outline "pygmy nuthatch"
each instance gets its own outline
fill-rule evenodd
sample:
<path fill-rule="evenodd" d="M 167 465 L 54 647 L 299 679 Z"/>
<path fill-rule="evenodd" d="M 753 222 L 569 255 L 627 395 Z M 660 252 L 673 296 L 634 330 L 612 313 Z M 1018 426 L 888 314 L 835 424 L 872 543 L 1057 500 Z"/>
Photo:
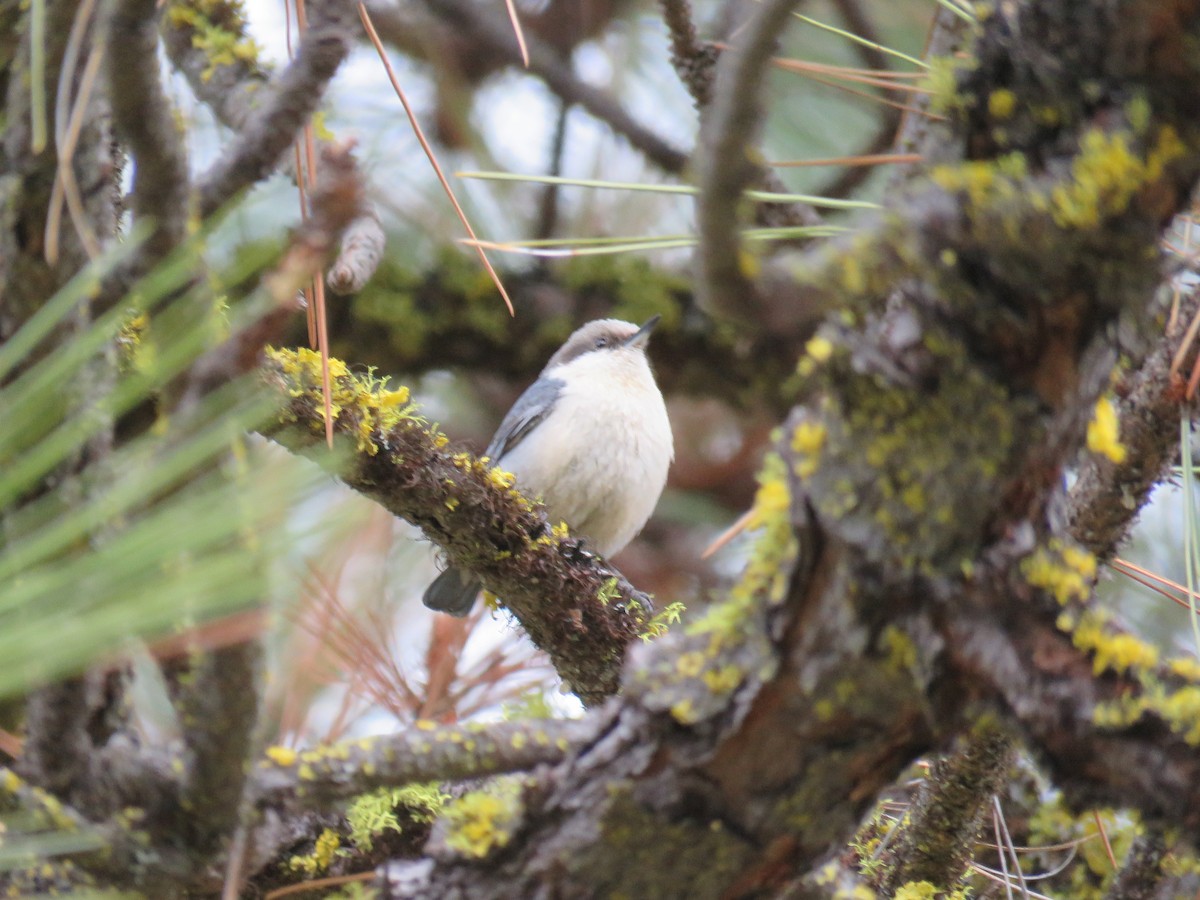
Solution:
<path fill-rule="evenodd" d="M 663 399 L 646 358 L 646 346 L 658 315 L 640 327 L 617 319 L 594 320 L 574 332 L 508 412 L 484 454 L 495 464 L 516 475 L 516 487 L 528 496 L 542 499 L 553 522 L 561 520 L 603 557 L 621 551 L 645 524 L 661 495 L 673 455 L 673 439 Z M 468 614 L 482 585 L 470 573 L 449 567 L 424 591 L 424 605 L 459 617 Z"/>

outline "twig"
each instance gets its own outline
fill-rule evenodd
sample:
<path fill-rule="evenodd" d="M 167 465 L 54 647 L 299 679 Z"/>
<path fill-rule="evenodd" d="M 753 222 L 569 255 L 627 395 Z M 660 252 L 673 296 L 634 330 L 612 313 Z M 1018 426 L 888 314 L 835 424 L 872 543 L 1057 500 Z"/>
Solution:
<path fill-rule="evenodd" d="M 384 233 L 378 213 L 373 205 L 368 205 L 361 216 L 344 232 L 340 253 L 328 272 L 326 279 L 328 286 L 335 294 L 344 295 L 354 294 L 362 290 L 381 262 L 385 247 Z"/>
<path fill-rule="evenodd" d="M 313 2 L 311 24 L 304 34 L 295 58 L 273 81 L 268 94 L 256 107 L 254 116 L 247 122 L 237 141 L 210 169 L 201 180 L 198 189 L 200 216 L 209 216 L 243 190 L 274 172 L 293 139 L 318 107 L 328 85 L 353 45 L 353 10 L 344 2 Z"/>
<path fill-rule="evenodd" d="M 890 895 L 902 884 L 912 881 L 925 881 L 950 886 L 958 883 L 971 861 L 974 842 L 991 804 L 992 796 L 1005 782 L 1013 755 L 1013 740 L 1009 734 L 997 727 L 982 727 L 958 752 L 934 763 L 908 813 L 909 825 L 902 830 L 894 847 L 887 852 L 884 879 L 879 887 L 883 894 Z M 1002 845 L 999 851 L 1002 863 L 1005 851 Z"/>
<path fill-rule="evenodd" d="M 578 743 L 594 731 L 590 722 L 576 720 L 545 720 L 438 727 L 423 719 L 414 726 L 398 734 L 366 739 L 300 752 L 278 748 L 268 752 L 269 760 L 260 763 L 252 775 L 252 794 L 256 808 L 296 809 L 321 806 L 384 786 L 393 786 L 422 781 L 463 779 L 530 769 L 537 765 L 558 763 Z"/>
<path fill-rule="evenodd" d="M 663 18 L 671 38 L 671 62 L 678 76 L 692 97 L 697 109 L 707 108 L 711 100 L 717 51 L 713 45 L 698 41 L 689 0 L 660 0 Z"/>
<path fill-rule="evenodd" d="M 193 42 L 195 32 L 184 17 L 177 19 L 169 16 L 164 19 L 163 37 L 168 56 L 175 68 L 184 74 L 196 96 L 212 109 L 219 121 L 228 128 L 239 133 L 249 126 L 268 83 L 267 75 L 254 59 L 248 61 L 239 55 L 227 60 L 214 60 Z M 382 249 L 385 243 L 385 236 L 377 213 L 368 204 L 354 225 L 358 236 L 354 247 L 345 249 L 332 269 L 336 271 L 345 259 L 357 278 L 355 290 L 360 289 L 375 272 L 370 266 L 382 259 L 382 250 L 376 256 L 360 255 L 360 249 L 365 243 Z M 247 40 L 242 23 L 224 23 L 225 30 L 233 32 L 232 37 Z M 175 0 L 175 4 L 203 16 L 206 11 L 189 0 Z M 298 180 L 302 177 L 298 165 L 285 160 L 289 176 Z M 340 282 L 336 290 L 345 290 Z"/>

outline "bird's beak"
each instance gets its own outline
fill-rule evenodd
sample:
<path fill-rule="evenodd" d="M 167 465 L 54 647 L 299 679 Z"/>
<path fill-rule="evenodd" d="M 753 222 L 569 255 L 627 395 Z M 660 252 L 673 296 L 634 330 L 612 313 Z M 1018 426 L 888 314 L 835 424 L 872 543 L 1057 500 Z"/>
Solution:
<path fill-rule="evenodd" d="M 625 342 L 626 346 L 638 348 L 643 347 L 647 344 L 651 333 L 661 319 L 661 315 L 655 315 L 648 320 L 632 335 Z"/>

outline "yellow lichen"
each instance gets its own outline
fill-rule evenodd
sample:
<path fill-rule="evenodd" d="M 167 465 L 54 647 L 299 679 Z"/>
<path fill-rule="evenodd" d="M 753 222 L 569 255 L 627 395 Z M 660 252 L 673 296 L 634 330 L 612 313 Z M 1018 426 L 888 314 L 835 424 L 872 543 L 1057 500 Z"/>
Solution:
<path fill-rule="evenodd" d="M 685 698 L 671 705 L 670 712 L 673 718 L 681 724 L 686 725 L 694 724 L 698 719 L 694 704 L 691 698 Z"/>
<path fill-rule="evenodd" d="M 1176 657 L 1167 661 L 1168 670 L 1173 674 L 1188 681 L 1200 683 L 1200 660 L 1190 657 Z"/>
<path fill-rule="evenodd" d="M 1132 669 L 1147 671 L 1154 669 L 1159 664 L 1159 652 L 1154 646 L 1129 634 L 1111 634 L 1107 626 L 1106 617 L 1099 613 L 1088 611 L 1067 629 L 1071 635 L 1073 644 L 1079 649 L 1092 654 L 1094 673 L 1099 674 L 1110 669 L 1120 674 Z"/>
<path fill-rule="evenodd" d="M 1127 455 L 1127 449 L 1119 440 L 1119 423 L 1115 408 L 1108 397 L 1101 397 L 1096 405 L 1093 417 L 1087 427 L 1087 449 L 1106 457 L 1115 463 L 1123 463 Z"/>
<path fill-rule="evenodd" d="M 497 779 L 485 789 L 468 793 L 448 803 L 444 810 L 444 817 L 449 826 L 445 839 L 447 846 L 468 857 L 483 858 L 494 849 L 505 846 L 511 839 L 514 826 L 522 807 L 520 797 L 521 779 Z"/>
<path fill-rule="evenodd" d="M 330 380 L 330 411 L 336 423 L 346 417 L 352 427 L 358 451 L 373 455 L 378 452 L 380 439 L 389 431 L 405 420 L 415 419 L 415 408 L 410 402 L 410 393 L 407 387 L 389 388 L 371 372 L 361 376 L 351 373 L 344 362 L 333 357 L 327 361 Z M 288 392 L 294 397 L 309 397 L 317 417 L 310 424 L 315 430 L 324 428 L 325 409 L 321 358 L 317 352 L 304 348 L 294 350 L 267 348 L 266 353 L 294 383 Z"/>
<path fill-rule="evenodd" d="M 826 362 L 832 355 L 834 348 L 832 342 L 823 336 L 817 335 L 812 338 L 806 343 L 805 350 L 806 354 L 818 363 Z"/>
<path fill-rule="evenodd" d="M 915 668 L 917 661 L 917 649 L 910 636 L 900 629 L 893 625 L 888 625 L 880 636 L 880 641 L 886 654 L 886 662 L 889 668 L 897 672 L 910 672 Z"/>
<path fill-rule="evenodd" d="M 715 669 L 704 672 L 702 680 L 712 693 L 719 695 L 726 695 L 735 690 L 741 682 L 743 673 L 739 666 L 729 664 Z"/>
<path fill-rule="evenodd" d="M 903 885 L 898 888 L 895 895 L 895 900 L 934 900 L 941 895 L 936 886 L 926 880 L 919 882 L 910 882 Z"/>
<path fill-rule="evenodd" d="M 1000 88 L 993 91 L 988 98 L 988 112 L 994 119 L 1009 119 L 1013 114 L 1016 107 L 1016 96 L 1010 89 Z"/>
<path fill-rule="evenodd" d="M 307 855 L 294 857 L 289 860 L 288 865 L 294 871 L 302 872 L 309 876 L 314 876 L 324 873 L 337 855 L 341 845 L 341 840 L 337 832 L 327 828 L 316 839 L 312 853 Z"/>
<path fill-rule="evenodd" d="M 676 662 L 676 671 L 682 676 L 686 678 L 694 678 L 698 676 L 704 668 L 705 658 L 699 651 L 690 651 L 679 656 Z"/>
<path fill-rule="evenodd" d="M 293 749 L 281 746 L 271 746 L 264 752 L 268 759 L 280 766 L 290 766 L 297 760 L 297 752 Z"/>
<path fill-rule="evenodd" d="M 1082 549 L 1053 540 L 1045 547 L 1039 547 L 1021 562 L 1020 569 L 1029 585 L 1049 591 L 1062 605 L 1074 600 L 1083 600 L 1089 595 L 1096 572 L 1096 559 Z"/>
<path fill-rule="evenodd" d="M 821 450 L 827 436 L 827 429 L 823 423 L 806 420 L 798 424 L 793 431 L 791 446 L 797 457 L 793 469 L 798 477 L 807 478 L 814 474 L 819 464 Z"/>
<path fill-rule="evenodd" d="M 1165 125 L 1159 132 L 1156 140 L 1143 158 L 1131 147 L 1129 135 L 1091 128 L 1081 139 L 1079 152 L 1073 161 L 1070 181 L 1054 188 L 1050 195 L 1052 216 L 1059 226 L 1075 228 L 1095 228 L 1107 217 L 1123 213 L 1135 195 L 1147 185 L 1162 177 L 1166 165 L 1183 155 L 1186 148 L 1173 128 Z"/>

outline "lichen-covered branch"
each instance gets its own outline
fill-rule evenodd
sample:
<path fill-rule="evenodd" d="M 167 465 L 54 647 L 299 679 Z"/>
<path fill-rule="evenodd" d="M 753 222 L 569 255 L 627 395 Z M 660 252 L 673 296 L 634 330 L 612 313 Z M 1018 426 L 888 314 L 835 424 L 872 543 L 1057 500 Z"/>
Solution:
<path fill-rule="evenodd" d="M 400 733 L 300 751 L 279 747 L 268 749 L 266 758 L 252 773 L 251 798 L 259 809 L 327 808 L 332 804 L 384 786 L 399 786 L 416 782 L 459 780 L 516 771 L 526 771 L 540 765 L 560 762 L 577 742 L 593 730 L 588 723 L 574 720 L 557 720 L 441 726 L 422 720 Z"/>
<path fill-rule="evenodd" d="M 1111 454 L 1091 453 L 1083 460 L 1068 496 L 1067 517 L 1072 537 L 1103 561 L 1112 558 L 1156 485 L 1164 478 L 1170 465 L 1178 459 L 1181 417 L 1195 412 L 1185 404 L 1183 376 L 1172 372 L 1172 361 L 1181 350 L 1187 323 L 1200 309 L 1200 292 L 1194 289 L 1182 294 L 1179 312 L 1180 323 L 1173 333 L 1167 334 L 1141 364 L 1124 375 L 1115 387 L 1119 446 Z M 1197 358 L 1196 346 L 1184 351 L 1181 373 L 1187 374 Z"/>
<path fill-rule="evenodd" d="M 593 705 L 616 692 L 624 649 L 646 629 L 651 615 L 648 598 L 554 522 L 547 521 L 541 506 L 525 499 L 512 486 L 512 477 L 467 453 L 457 452 L 410 409 L 407 389 L 389 390 L 368 379 L 356 378 L 339 361 L 331 360 L 332 394 L 341 453 L 331 454 L 324 450 L 320 360 L 307 351 L 274 351 L 263 375 L 285 403 L 284 420 L 293 424 L 270 431 L 268 436 L 294 452 L 302 452 L 336 471 L 342 482 L 419 527 L 443 548 L 455 566 L 474 572 L 516 617 L 535 644 L 548 653 L 559 674 L 585 704 Z"/>
<path fill-rule="evenodd" d="M 1014 757 L 1013 737 L 991 723 L 981 725 L 977 733 L 969 736 L 964 746 L 952 755 L 934 762 L 900 830 L 900 835 L 884 856 L 884 875 L 879 888 L 886 896 L 894 896 L 899 888 L 906 883 L 923 881 L 949 889 L 959 884 L 967 872 L 981 828 L 991 807 L 991 799 L 1007 780 Z"/>
<path fill-rule="evenodd" d="M 663 18 L 671 38 L 671 61 L 679 77 L 692 97 L 697 109 L 703 109 L 710 104 L 717 56 L 715 47 L 710 44 L 702 44 L 698 39 L 690 4 L 687 0 L 659 0 Z"/>

